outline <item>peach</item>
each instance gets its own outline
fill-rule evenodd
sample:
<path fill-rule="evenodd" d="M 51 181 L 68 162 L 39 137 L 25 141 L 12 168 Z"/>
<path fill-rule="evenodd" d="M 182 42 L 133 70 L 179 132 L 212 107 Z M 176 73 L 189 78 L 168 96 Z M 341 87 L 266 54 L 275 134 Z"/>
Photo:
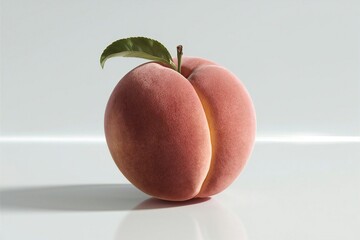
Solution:
<path fill-rule="evenodd" d="M 117 166 L 128 180 L 142 191 L 157 198 L 166 200 L 181 201 L 199 197 L 206 197 L 219 193 L 229 186 L 237 177 L 243 168 L 252 151 L 256 128 L 255 111 L 250 97 L 245 87 L 234 74 L 222 67 L 205 59 L 190 57 L 182 58 L 181 74 L 162 64 L 152 62 L 141 65 L 132 70 L 121 79 L 110 96 L 105 113 L 105 135 L 110 152 Z"/>

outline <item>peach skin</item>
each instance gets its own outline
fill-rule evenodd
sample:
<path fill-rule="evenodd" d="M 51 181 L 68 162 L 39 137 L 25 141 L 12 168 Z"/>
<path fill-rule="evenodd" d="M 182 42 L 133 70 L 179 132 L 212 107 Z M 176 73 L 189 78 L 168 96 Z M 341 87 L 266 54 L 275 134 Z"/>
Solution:
<path fill-rule="evenodd" d="M 256 121 L 254 108 L 249 94 L 244 86 L 233 73 L 210 61 L 201 58 L 187 57 L 182 58 L 182 46 L 178 47 L 178 59 L 172 59 L 169 53 L 159 42 L 146 38 L 138 37 L 118 40 L 106 48 L 101 58 L 102 67 L 108 58 L 118 55 L 128 57 L 141 57 L 155 61 L 138 66 L 132 70 L 121 79 L 113 91 L 106 107 L 104 124 L 106 140 L 111 154 L 117 166 L 127 179 L 135 186 L 144 192 L 159 199 L 175 201 L 182 201 L 198 197 L 208 197 L 224 190 L 237 178 L 251 154 L 254 142 L 256 129 Z"/>

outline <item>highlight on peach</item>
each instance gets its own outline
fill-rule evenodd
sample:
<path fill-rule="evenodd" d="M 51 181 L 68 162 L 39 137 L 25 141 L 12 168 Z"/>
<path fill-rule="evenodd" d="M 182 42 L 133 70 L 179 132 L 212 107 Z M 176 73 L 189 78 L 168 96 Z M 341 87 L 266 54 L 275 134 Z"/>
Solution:
<path fill-rule="evenodd" d="M 158 41 L 143 37 L 132 37 L 115 41 L 106 48 L 101 56 L 100 61 L 102 68 L 107 59 L 115 56 L 144 58 L 152 61 L 135 68 L 125 75 L 116 86 L 111 95 L 106 107 L 104 125 L 107 144 L 113 159 L 120 170 L 129 181 L 140 190 L 156 198 L 173 201 L 182 201 L 191 199 L 208 197 L 224 190 L 237 178 L 249 158 L 253 148 L 256 130 L 256 120 L 254 107 L 248 91 L 238 78 L 227 69 L 211 61 L 201 58 L 183 56 L 183 46 L 177 46 L 177 58 L 172 58 L 168 50 Z"/>

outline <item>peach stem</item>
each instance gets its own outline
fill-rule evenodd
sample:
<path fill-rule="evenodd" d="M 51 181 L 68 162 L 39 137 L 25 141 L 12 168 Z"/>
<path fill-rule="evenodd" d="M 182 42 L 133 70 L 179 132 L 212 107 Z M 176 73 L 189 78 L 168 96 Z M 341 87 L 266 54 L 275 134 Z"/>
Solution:
<path fill-rule="evenodd" d="M 183 47 L 182 45 L 178 45 L 177 48 L 177 55 L 178 65 L 178 69 L 177 69 L 180 74 L 181 74 L 181 60 L 183 53 Z"/>

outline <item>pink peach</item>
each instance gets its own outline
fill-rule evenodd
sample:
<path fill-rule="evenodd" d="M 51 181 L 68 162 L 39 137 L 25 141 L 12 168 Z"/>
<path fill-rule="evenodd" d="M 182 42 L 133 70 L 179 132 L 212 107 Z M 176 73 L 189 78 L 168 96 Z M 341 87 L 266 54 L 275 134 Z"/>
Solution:
<path fill-rule="evenodd" d="M 230 72 L 224 68 L 207 60 L 196 58 L 184 57 L 182 61 L 181 74 L 169 68 L 154 62 L 144 64 L 130 71 L 117 85 L 111 95 L 105 113 L 105 132 L 107 143 L 113 158 L 118 167 L 127 179 L 143 192 L 161 199 L 177 201 L 186 200 L 197 197 L 206 197 L 219 193 L 233 182 L 243 168 L 252 151 L 255 136 L 256 124 L 254 107 L 247 91 L 241 82 Z"/>

